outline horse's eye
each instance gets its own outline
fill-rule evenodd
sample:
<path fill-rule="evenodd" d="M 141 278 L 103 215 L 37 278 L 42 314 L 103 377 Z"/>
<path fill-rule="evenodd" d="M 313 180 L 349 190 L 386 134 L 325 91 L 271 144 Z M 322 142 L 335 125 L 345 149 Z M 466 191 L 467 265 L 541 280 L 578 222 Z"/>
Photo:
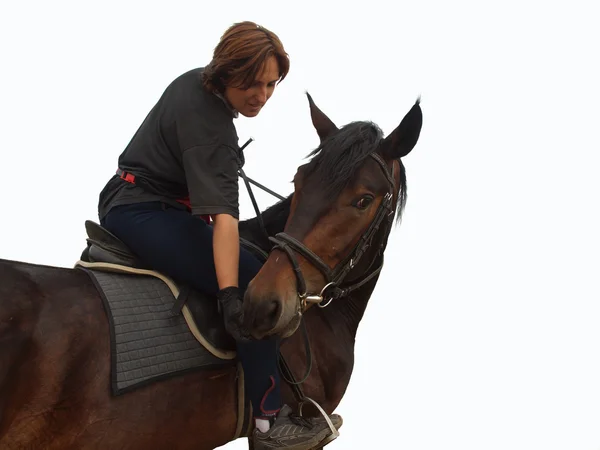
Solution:
<path fill-rule="evenodd" d="M 366 209 L 372 202 L 373 201 L 373 197 L 369 195 L 365 195 L 355 202 L 354 206 L 359 209 L 362 210 Z"/>

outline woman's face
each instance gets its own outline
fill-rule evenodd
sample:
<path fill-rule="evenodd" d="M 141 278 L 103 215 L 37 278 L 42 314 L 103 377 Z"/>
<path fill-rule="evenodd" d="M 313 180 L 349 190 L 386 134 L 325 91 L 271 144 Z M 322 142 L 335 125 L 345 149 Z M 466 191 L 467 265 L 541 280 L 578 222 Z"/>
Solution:
<path fill-rule="evenodd" d="M 225 88 L 225 97 L 234 109 L 246 117 L 255 117 L 266 103 L 273 93 L 279 77 L 279 66 L 275 56 L 271 56 L 265 62 L 263 70 L 257 77 L 248 89 L 243 89 L 229 86 Z"/>

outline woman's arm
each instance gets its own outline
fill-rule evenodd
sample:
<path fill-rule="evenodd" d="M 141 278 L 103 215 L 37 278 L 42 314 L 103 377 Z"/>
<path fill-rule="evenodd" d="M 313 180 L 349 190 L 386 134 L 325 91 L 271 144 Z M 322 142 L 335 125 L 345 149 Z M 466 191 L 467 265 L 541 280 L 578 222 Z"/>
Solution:
<path fill-rule="evenodd" d="M 239 261 L 239 239 L 238 220 L 229 214 L 217 214 L 213 216 L 214 225 L 213 228 L 213 246 L 214 260 L 219 290 L 232 286 L 238 287 Z"/>

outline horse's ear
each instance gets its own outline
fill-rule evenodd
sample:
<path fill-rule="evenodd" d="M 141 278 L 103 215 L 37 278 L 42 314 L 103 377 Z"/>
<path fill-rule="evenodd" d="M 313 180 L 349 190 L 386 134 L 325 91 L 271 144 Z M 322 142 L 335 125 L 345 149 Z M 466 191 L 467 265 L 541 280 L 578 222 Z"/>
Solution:
<path fill-rule="evenodd" d="M 420 106 L 420 96 L 415 104 L 403 119 L 396 129 L 389 135 L 385 138 L 381 145 L 381 154 L 386 160 L 397 159 L 406 156 L 414 147 L 418 141 L 422 125 L 422 112 Z"/>
<path fill-rule="evenodd" d="M 312 98 L 308 92 L 306 92 L 307 97 L 309 102 L 312 122 L 320 138 L 321 142 L 328 136 L 332 133 L 338 130 L 337 126 L 316 106 Z"/>

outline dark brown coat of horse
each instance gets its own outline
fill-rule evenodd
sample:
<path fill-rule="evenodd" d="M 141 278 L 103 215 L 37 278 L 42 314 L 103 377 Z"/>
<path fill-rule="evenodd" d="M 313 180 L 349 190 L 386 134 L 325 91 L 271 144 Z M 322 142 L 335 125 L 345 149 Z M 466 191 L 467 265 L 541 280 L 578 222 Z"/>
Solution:
<path fill-rule="evenodd" d="M 235 368 L 194 372 L 157 382 L 115 398 L 110 393 L 110 342 L 106 315 L 99 295 L 87 274 L 79 270 L 0 260 L 0 449 L 212 449 L 231 441 L 236 427 Z M 399 217 L 405 202 L 406 188 L 404 166 L 400 160 L 418 141 L 422 120 L 418 101 L 394 131 L 385 140 L 376 126 L 368 122 L 356 122 L 339 129 L 317 108 L 309 97 L 312 120 L 322 142 L 311 161 L 299 169 L 295 179 L 295 193 L 262 213 L 269 236 L 283 231 L 315 254 L 332 268 L 345 259 L 368 229 L 383 201 L 388 186 L 382 168 L 367 156 L 377 152 L 393 174 L 395 216 Z M 354 344 L 356 332 L 378 277 L 378 272 L 353 291 L 332 301 L 326 308 L 309 307 L 302 315 L 298 314 L 298 282 L 287 254 L 278 248 L 272 251 L 267 262 L 248 290 L 245 300 L 247 325 L 255 336 L 274 334 L 289 336 L 282 344 L 282 352 L 295 375 L 300 378 L 306 370 L 306 350 L 301 332 L 295 332 L 301 316 L 307 328 L 312 354 L 312 369 L 302 388 L 305 395 L 316 400 L 329 414 L 338 406 L 349 383 L 354 363 Z M 384 245 L 371 245 L 345 280 L 359 280 L 382 263 Z M 314 264 L 294 249 L 307 291 L 319 293 L 327 280 Z M 273 245 L 264 237 L 256 219 L 240 222 L 240 235 L 269 251 Z M 371 242 L 385 244 L 390 228 L 381 226 Z M 290 386 L 284 383 L 285 402 L 291 405 L 297 404 Z"/>

